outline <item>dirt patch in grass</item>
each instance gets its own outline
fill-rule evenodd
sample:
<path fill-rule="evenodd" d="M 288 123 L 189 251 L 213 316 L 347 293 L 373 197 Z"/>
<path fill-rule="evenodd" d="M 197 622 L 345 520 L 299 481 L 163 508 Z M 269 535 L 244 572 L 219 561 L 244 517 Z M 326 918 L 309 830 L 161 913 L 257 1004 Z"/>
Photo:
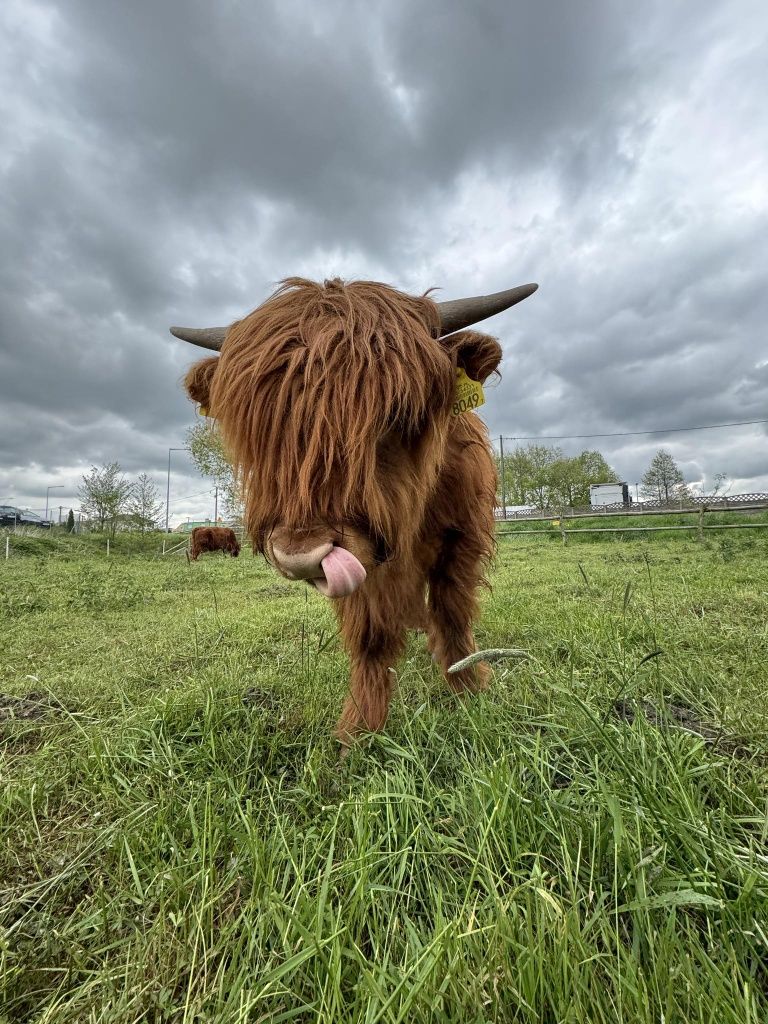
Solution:
<path fill-rule="evenodd" d="M 0 694 L 0 723 L 11 721 L 34 721 L 43 719 L 60 709 L 57 703 L 52 702 L 48 695 L 38 692 L 33 692 L 23 696 L 16 696 L 5 694 Z"/>
<path fill-rule="evenodd" d="M 741 759 L 757 759 L 762 763 L 768 762 L 768 754 L 754 749 L 745 738 L 729 735 L 721 728 L 705 722 L 691 709 L 673 702 L 667 703 L 662 712 L 649 701 L 643 700 L 619 699 L 614 705 L 614 711 L 619 718 L 631 724 L 639 711 L 649 723 L 660 729 L 675 728 L 692 733 L 701 738 L 705 744 L 720 752 Z"/>
<path fill-rule="evenodd" d="M 250 687 L 243 695 L 242 702 L 247 707 L 255 708 L 271 712 L 281 712 L 282 708 L 282 703 L 278 695 L 273 690 L 257 687 Z"/>
<path fill-rule="evenodd" d="M 52 734 L 62 726 L 65 714 L 69 714 L 69 710 L 47 693 L 34 691 L 22 696 L 0 693 L 0 748 L 7 754 L 26 756 L 38 750 L 52 738 Z"/>

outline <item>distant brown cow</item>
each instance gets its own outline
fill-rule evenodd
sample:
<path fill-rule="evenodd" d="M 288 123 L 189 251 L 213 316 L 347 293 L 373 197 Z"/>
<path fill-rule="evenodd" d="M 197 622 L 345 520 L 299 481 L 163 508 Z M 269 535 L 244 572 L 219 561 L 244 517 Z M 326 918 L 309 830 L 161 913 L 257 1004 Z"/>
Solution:
<path fill-rule="evenodd" d="M 197 527 L 192 530 L 189 548 L 189 557 L 193 562 L 202 553 L 220 550 L 224 552 L 229 552 L 233 557 L 237 557 L 241 549 L 233 529 L 221 527 Z"/>
<path fill-rule="evenodd" d="M 245 493 L 245 527 L 253 544 L 285 578 L 306 581 L 334 603 L 351 663 L 350 691 L 336 730 L 345 747 L 362 731 L 383 728 L 395 683 L 393 667 L 404 649 L 407 627 L 426 626 L 429 647 L 454 691 L 473 692 L 487 687 L 488 665 L 472 665 L 452 674 L 447 669 L 476 650 L 471 626 L 479 614 L 478 590 L 494 547 L 496 470 L 487 429 L 474 411 L 482 402 L 481 385 L 497 370 L 503 354 L 495 338 L 464 328 L 510 307 L 535 291 L 534 283 L 491 295 L 438 303 L 373 282 L 310 281 L 289 278 L 266 303 L 228 328 L 172 328 L 175 336 L 221 354 L 194 364 L 185 378 L 187 393 L 216 419 Z"/>

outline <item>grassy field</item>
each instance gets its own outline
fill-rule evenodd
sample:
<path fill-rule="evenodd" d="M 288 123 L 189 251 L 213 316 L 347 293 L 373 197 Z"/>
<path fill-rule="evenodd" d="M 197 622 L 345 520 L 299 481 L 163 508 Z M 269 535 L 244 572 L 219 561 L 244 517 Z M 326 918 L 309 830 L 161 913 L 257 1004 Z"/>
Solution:
<path fill-rule="evenodd" d="M 20 538 L 0 572 L 0 1022 L 375 1022 L 698 1022 L 754 1024 L 768 1020 L 768 755 L 765 693 L 768 682 L 768 532 L 754 530 L 627 540 L 503 538 L 477 639 L 482 646 L 524 647 L 529 660 L 498 666 L 491 691 L 466 703 L 448 694 L 417 635 L 398 668 L 399 688 L 386 734 L 368 740 L 340 766 L 329 734 L 345 693 L 346 665 L 329 607 L 318 595 L 276 578 L 259 559 L 208 556 L 190 567 L 182 556 L 152 557 L 160 544 L 118 539 L 107 559 L 102 539 Z"/>

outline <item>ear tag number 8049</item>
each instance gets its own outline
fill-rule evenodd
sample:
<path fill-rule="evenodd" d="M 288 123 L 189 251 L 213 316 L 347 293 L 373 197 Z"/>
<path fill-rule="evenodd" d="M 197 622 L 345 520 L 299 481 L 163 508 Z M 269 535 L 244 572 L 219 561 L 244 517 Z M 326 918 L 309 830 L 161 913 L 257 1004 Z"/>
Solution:
<path fill-rule="evenodd" d="M 456 379 L 454 397 L 452 408 L 453 415 L 457 416 L 483 405 L 485 400 L 482 386 L 480 382 L 470 379 L 463 368 L 459 367 L 456 371 Z"/>

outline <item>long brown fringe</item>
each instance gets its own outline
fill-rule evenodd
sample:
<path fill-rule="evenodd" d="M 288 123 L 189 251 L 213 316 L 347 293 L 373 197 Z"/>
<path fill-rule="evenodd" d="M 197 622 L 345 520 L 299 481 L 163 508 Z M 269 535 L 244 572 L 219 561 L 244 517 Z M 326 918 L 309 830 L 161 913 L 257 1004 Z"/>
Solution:
<path fill-rule="evenodd" d="M 230 328 L 211 387 L 211 409 L 220 421 L 224 439 L 240 473 L 247 498 L 247 529 L 258 548 L 275 523 L 298 530 L 319 521 L 335 524 L 363 520 L 394 549 L 408 524 L 421 517 L 425 497 L 438 471 L 453 385 L 455 361 L 449 348 L 438 341 L 439 313 L 431 299 L 411 297 L 379 283 L 326 281 L 324 285 L 291 277 L 260 307 Z"/>

